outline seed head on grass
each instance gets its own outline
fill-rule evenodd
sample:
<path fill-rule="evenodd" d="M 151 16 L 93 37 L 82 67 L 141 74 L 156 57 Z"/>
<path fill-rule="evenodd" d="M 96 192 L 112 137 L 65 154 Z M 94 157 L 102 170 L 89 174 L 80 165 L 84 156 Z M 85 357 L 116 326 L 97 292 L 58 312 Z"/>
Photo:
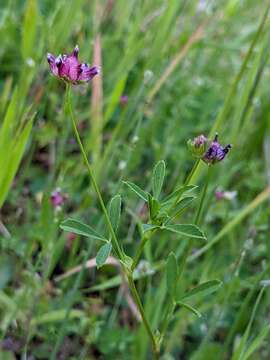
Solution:
<path fill-rule="evenodd" d="M 82 83 L 89 82 L 95 75 L 99 74 L 100 70 L 98 66 L 91 67 L 85 63 L 80 63 L 78 59 L 79 47 L 76 45 L 72 53 L 68 55 L 64 54 L 65 55 L 60 55 L 56 57 L 49 53 L 47 55 L 47 60 L 49 64 L 51 72 L 57 77 L 75 85 Z"/>

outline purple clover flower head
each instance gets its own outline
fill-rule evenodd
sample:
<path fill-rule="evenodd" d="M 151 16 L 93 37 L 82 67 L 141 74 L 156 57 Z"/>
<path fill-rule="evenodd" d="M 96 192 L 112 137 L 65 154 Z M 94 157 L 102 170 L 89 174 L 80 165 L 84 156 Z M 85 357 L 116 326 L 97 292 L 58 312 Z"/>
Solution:
<path fill-rule="evenodd" d="M 127 105 L 129 99 L 128 95 L 122 95 L 120 98 L 120 104 L 123 106 Z"/>
<path fill-rule="evenodd" d="M 193 142 L 195 147 L 198 148 L 206 144 L 208 140 L 207 139 L 202 133 L 201 135 L 200 135 L 195 138 L 194 138 Z"/>
<path fill-rule="evenodd" d="M 190 151 L 192 155 L 198 158 L 201 158 L 205 152 L 208 143 L 208 139 L 202 134 L 192 139 L 194 140 L 188 140 L 187 144 Z"/>
<path fill-rule="evenodd" d="M 60 188 L 57 188 L 52 192 L 50 197 L 51 203 L 54 208 L 58 208 L 62 206 L 64 203 L 66 199 L 66 195 L 62 193 Z"/>
<path fill-rule="evenodd" d="M 215 164 L 215 163 L 223 160 L 229 151 L 231 147 L 231 145 L 229 144 L 224 147 L 219 144 L 218 139 L 218 135 L 217 132 L 214 139 L 207 150 L 203 156 L 203 161 L 209 165 Z"/>
<path fill-rule="evenodd" d="M 49 53 L 47 55 L 47 60 L 49 64 L 51 72 L 57 77 L 73 84 L 78 84 L 90 81 L 90 80 L 100 72 L 100 68 L 97 66 L 90 67 L 88 64 L 79 62 L 78 58 L 79 48 L 77 44 L 72 53 L 68 55 L 64 54 L 65 55 L 60 55 L 56 57 Z"/>

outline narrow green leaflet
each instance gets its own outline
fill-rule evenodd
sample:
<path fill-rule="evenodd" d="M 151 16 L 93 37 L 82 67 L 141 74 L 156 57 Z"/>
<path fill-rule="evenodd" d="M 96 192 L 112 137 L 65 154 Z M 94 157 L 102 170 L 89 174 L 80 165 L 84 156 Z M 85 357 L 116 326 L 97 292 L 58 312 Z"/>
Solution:
<path fill-rule="evenodd" d="M 178 198 L 180 199 L 180 197 L 184 194 L 188 192 L 190 192 L 198 187 L 199 186 L 193 185 L 185 185 L 183 186 L 182 186 L 176 190 L 171 194 L 166 197 L 162 202 L 163 207 L 164 206 L 167 205 L 171 205 L 169 204 L 174 201 Z"/>
<path fill-rule="evenodd" d="M 160 227 L 158 225 L 150 224 L 142 224 L 143 233 L 145 234 L 145 233 L 156 229 Z"/>
<path fill-rule="evenodd" d="M 171 252 L 168 257 L 166 264 L 166 272 L 167 286 L 167 290 L 169 294 L 173 299 L 175 298 L 177 281 L 178 281 L 178 269 L 176 257 L 174 253 L 172 252 Z"/>
<path fill-rule="evenodd" d="M 116 195 L 111 199 L 109 207 L 109 215 L 113 228 L 116 231 L 118 229 L 120 221 L 121 211 L 121 197 L 120 195 Z"/>
<path fill-rule="evenodd" d="M 97 254 L 96 259 L 97 268 L 99 268 L 104 265 L 107 259 L 110 254 L 112 247 L 111 243 L 106 243 L 100 248 Z"/>
<path fill-rule="evenodd" d="M 195 198 L 194 196 L 189 196 L 191 197 L 186 197 L 180 200 L 177 204 L 173 210 L 171 214 L 171 218 L 172 216 L 173 218 L 180 215 L 191 203 Z"/>
<path fill-rule="evenodd" d="M 216 291 L 217 290 L 221 287 L 222 283 L 220 280 L 210 280 L 212 281 L 207 281 L 200 284 L 188 292 L 180 299 L 181 301 L 185 299 L 191 298 L 195 296 L 204 296 Z"/>
<path fill-rule="evenodd" d="M 198 317 L 200 317 L 198 318 L 202 317 L 201 313 L 193 307 L 190 305 L 180 301 L 176 301 L 178 302 L 176 304 L 180 306 L 185 308 L 194 314 Z"/>
<path fill-rule="evenodd" d="M 56 310 L 53 310 L 47 313 L 38 316 L 31 319 L 30 326 L 31 327 L 38 325 L 52 323 L 65 320 L 66 314 L 66 309 L 60 309 Z M 76 309 L 72 309 L 69 314 L 69 318 L 71 319 L 75 319 L 75 318 L 79 319 L 85 317 L 86 315 L 83 311 Z"/>
<path fill-rule="evenodd" d="M 160 203 L 153 197 L 149 194 L 148 197 L 148 202 L 150 213 L 150 217 L 151 219 L 155 219 L 159 213 L 160 207 Z"/>
<path fill-rule="evenodd" d="M 176 224 L 174 225 L 168 225 L 161 227 L 161 228 L 178 234 L 183 236 L 187 236 L 191 238 L 197 238 L 206 240 L 206 238 L 204 234 L 199 228 L 198 226 L 191 224 Z"/>
<path fill-rule="evenodd" d="M 153 196 L 157 199 L 158 199 L 162 188 L 165 176 L 165 172 L 166 168 L 165 162 L 162 160 L 157 163 L 154 168 L 152 178 L 152 184 Z"/>
<path fill-rule="evenodd" d="M 107 239 L 103 237 L 105 236 L 99 234 L 91 227 L 90 226 L 79 221 L 78 220 L 69 218 L 69 219 L 64 220 L 60 225 L 60 227 L 62 230 L 74 233 L 80 235 L 107 242 Z"/>
<path fill-rule="evenodd" d="M 143 190 L 137 185 L 129 181 L 123 181 L 123 183 L 129 187 L 133 192 L 143 200 L 146 202 L 148 201 L 148 193 Z"/>

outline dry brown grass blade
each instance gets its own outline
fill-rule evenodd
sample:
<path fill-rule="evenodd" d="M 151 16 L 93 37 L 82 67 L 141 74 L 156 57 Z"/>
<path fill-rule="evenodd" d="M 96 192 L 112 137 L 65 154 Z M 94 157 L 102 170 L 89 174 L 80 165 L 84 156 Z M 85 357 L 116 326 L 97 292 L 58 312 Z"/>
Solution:
<path fill-rule="evenodd" d="M 101 23 L 105 22 L 107 20 L 111 17 L 114 5 L 115 5 L 115 0 L 108 0 L 104 7 L 104 8 L 101 18 Z"/>
<path fill-rule="evenodd" d="M 149 93 L 148 97 L 147 102 L 150 103 L 157 93 L 158 93 L 162 86 L 167 80 L 174 71 L 179 64 L 187 54 L 191 47 L 197 42 L 204 36 L 204 31 L 209 21 L 209 19 L 207 19 L 197 27 L 197 28 L 190 37 L 183 47 L 176 55 L 171 61 L 169 65 L 153 87 Z"/>
<path fill-rule="evenodd" d="M 131 311 L 133 315 L 137 321 L 141 321 L 141 317 L 136 305 L 133 300 L 129 292 L 128 284 L 127 283 L 120 263 L 117 259 L 112 256 L 109 256 L 106 261 L 105 264 L 114 266 L 118 268 L 122 279 L 121 287 L 124 296 Z M 81 268 L 89 269 L 96 268 L 96 258 L 92 258 L 87 261 L 85 265 L 81 265 L 77 266 L 61 275 L 58 276 L 53 279 L 56 283 L 61 281 L 81 271 L 83 269 Z"/>

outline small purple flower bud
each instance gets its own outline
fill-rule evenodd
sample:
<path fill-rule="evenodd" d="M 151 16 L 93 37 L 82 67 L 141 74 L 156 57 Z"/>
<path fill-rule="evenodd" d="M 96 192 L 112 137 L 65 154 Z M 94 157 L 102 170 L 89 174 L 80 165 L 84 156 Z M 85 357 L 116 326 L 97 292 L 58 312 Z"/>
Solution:
<path fill-rule="evenodd" d="M 224 197 L 224 191 L 221 190 L 217 190 L 215 193 L 216 200 L 219 201 L 223 199 Z"/>
<path fill-rule="evenodd" d="M 59 55 L 56 59 L 52 54 L 48 53 L 47 55 L 47 59 L 52 73 L 57 77 L 76 85 L 82 83 L 90 81 L 93 77 L 97 75 L 100 71 L 99 67 L 95 66 L 91 67 L 85 63 L 80 63 L 78 59 L 79 48 L 77 44 L 73 51 L 70 55 Z"/>
<path fill-rule="evenodd" d="M 129 98 L 127 95 L 122 95 L 120 98 L 120 104 L 123 106 L 127 105 Z"/>
<path fill-rule="evenodd" d="M 203 135 L 200 135 L 194 139 L 194 146 L 196 147 L 200 147 L 206 143 L 207 142 L 207 138 L 202 134 Z"/>
<path fill-rule="evenodd" d="M 235 199 L 237 195 L 237 191 L 226 191 L 219 189 L 218 188 L 215 192 L 215 196 L 217 201 L 224 200 L 226 200 L 231 201 Z"/>
<path fill-rule="evenodd" d="M 229 144 L 224 147 L 219 144 L 218 139 L 218 134 L 216 134 L 214 139 L 207 150 L 203 156 L 202 160 L 209 165 L 215 164 L 215 163 L 223 160 L 229 151 L 231 147 L 231 145 Z"/>
<path fill-rule="evenodd" d="M 51 195 L 50 199 L 53 206 L 55 208 L 61 207 L 64 203 L 66 199 L 66 195 L 64 194 L 62 194 L 61 189 L 58 188 L 52 192 Z"/>
<path fill-rule="evenodd" d="M 208 139 L 202 134 L 192 139 L 194 140 L 188 140 L 187 144 L 189 149 L 193 156 L 198 157 L 196 158 L 201 158 L 205 152 L 208 143 Z"/>

